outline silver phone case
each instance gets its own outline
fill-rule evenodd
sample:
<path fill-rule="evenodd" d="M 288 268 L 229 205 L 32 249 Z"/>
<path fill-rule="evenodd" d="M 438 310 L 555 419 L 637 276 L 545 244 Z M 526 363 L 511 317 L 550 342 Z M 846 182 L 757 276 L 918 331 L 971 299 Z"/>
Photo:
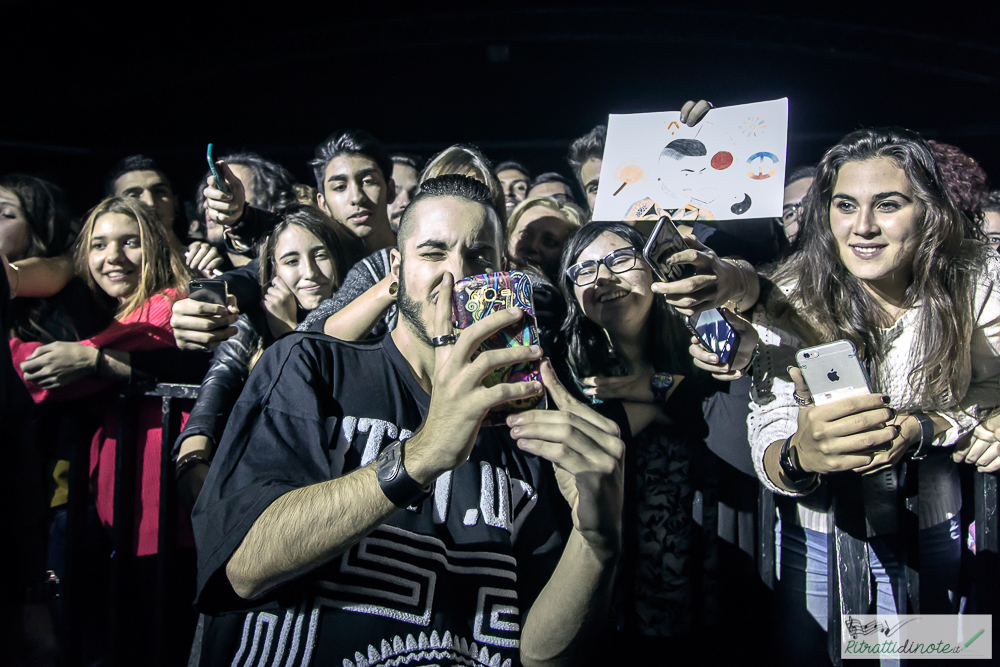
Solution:
<path fill-rule="evenodd" d="M 810 390 L 815 404 L 820 405 L 844 398 L 871 393 L 869 378 L 853 344 L 845 339 L 800 350 L 796 353 L 796 361 Z"/>

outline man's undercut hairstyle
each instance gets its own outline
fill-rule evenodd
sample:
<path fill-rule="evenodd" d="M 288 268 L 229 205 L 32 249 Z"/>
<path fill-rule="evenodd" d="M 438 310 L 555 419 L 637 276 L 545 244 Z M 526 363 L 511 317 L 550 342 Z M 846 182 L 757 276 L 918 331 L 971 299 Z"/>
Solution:
<path fill-rule="evenodd" d="M 498 163 L 494 170 L 497 174 L 505 170 L 515 170 L 523 174 L 527 180 L 531 181 L 531 173 L 523 164 L 513 160 L 508 160 Z"/>
<path fill-rule="evenodd" d="M 365 130 L 353 129 L 337 130 L 315 148 L 315 157 L 310 163 L 313 168 L 319 192 L 324 193 L 324 178 L 326 168 L 330 161 L 341 155 L 357 155 L 369 158 L 375 162 L 381 172 L 384 181 L 388 182 L 392 176 L 392 168 L 393 162 L 387 150 L 375 137 Z"/>
<path fill-rule="evenodd" d="M 420 202 L 428 199 L 445 197 L 456 198 L 479 204 L 493 211 L 493 200 L 491 192 L 488 186 L 477 179 L 459 174 L 445 174 L 422 182 L 419 191 L 404 212 L 400 222 L 399 230 L 397 234 L 398 245 L 401 249 L 409 235 L 411 225 L 410 222 Z M 504 233 L 503 225 L 498 219 L 497 224 L 499 240 L 502 244 Z M 500 252 L 502 245 L 497 247 Z"/>
<path fill-rule="evenodd" d="M 154 171 L 160 173 L 173 192 L 173 188 L 167 178 L 165 173 L 153 158 L 140 154 L 125 157 L 115 164 L 108 173 L 105 182 L 105 197 L 115 196 L 115 182 L 123 175 L 131 172 L 142 171 Z"/>
<path fill-rule="evenodd" d="M 598 125 L 589 132 L 572 143 L 570 147 L 567 159 L 575 176 L 582 187 L 587 186 L 582 181 L 581 171 L 584 164 L 591 159 L 603 159 L 607 130 L 605 125 Z"/>
<path fill-rule="evenodd" d="M 393 164 L 398 164 L 411 167 L 419 173 L 422 169 L 423 161 L 419 156 L 407 153 L 395 153 L 391 155 L 391 160 Z"/>
<path fill-rule="evenodd" d="M 817 167 L 814 165 L 799 166 L 786 175 L 785 183 L 785 187 L 804 179 L 815 179 L 817 171 Z"/>
<path fill-rule="evenodd" d="M 660 158 L 667 157 L 678 161 L 684 157 L 707 156 L 707 150 L 704 144 L 700 140 L 694 139 L 676 139 L 668 144 L 660 154 Z"/>

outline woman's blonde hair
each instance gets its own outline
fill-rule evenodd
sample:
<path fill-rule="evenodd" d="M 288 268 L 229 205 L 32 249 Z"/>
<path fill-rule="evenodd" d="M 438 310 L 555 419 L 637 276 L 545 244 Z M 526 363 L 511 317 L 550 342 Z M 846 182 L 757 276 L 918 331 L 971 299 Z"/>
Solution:
<path fill-rule="evenodd" d="M 502 225 L 506 226 L 507 221 L 505 197 L 502 186 L 492 168 L 490 161 L 474 146 L 463 144 L 456 144 L 442 151 L 430 159 L 420 174 L 419 185 L 430 179 L 449 174 L 454 174 L 471 177 L 485 184 L 490 190 L 492 206 Z"/>
<path fill-rule="evenodd" d="M 97 220 L 103 215 L 113 213 L 125 215 L 136 222 L 139 228 L 142 262 L 139 284 L 134 292 L 123 300 L 116 312 L 115 317 L 119 320 L 139 309 L 154 294 L 168 288 L 172 288 L 183 294 L 187 292 L 187 284 L 191 276 L 178 249 L 172 245 L 163 226 L 158 221 L 154 210 L 139 200 L 127 197 L 108 197 L 91 210 L 74 246 L 74 258 L 77 272 L 96 294 L 102 293 L 91 274 L 88 261 L 92 237 Z"/>
<path fill-rule="evenodd" d="M 548 196 L 536 196 L 527 198 L 518 204 L 511 213 L 506 225 L 507 238 L 510 239 L 520 219 L 526 211 L 539 206 L 550 209 L 556 214 L 566 219 L 570 226 L 576 229 L 580 228 L 586 218 L 586 214 L 576 205 L 570 202 L 563 202 Z"/>

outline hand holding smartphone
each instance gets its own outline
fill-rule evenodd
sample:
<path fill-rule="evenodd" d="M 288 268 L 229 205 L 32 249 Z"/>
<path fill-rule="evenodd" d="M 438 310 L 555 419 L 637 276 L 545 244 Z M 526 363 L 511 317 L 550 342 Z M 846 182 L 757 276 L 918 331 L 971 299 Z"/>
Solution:
<path fill-rule="evenodd" d="M 455 283 L 452 298 L 454 329 L 459 331 L 497 311 L 515 307 L 521 308 L 525 314 L 521 320 L 501 330 L 484 341 L 479 352 L 518 346 L 539 345 L 539 339 L 530 280 L 524 273 L 517 271 L 478 275 L 466 278 Z M 496 369 L 484 379 L 483 384 L 488 387 L 507 382 L 541 381 L 540 361 L 537 360 Z M 545 395 L 509 402 L 493 407 L 483 424 L 501 424 L 509 413 L 545 407 Z"/>
<path fill-rule="evenodd" d="M 692 264 L 670 264 L 669 259 L 675 254 L 689 248 L 687 243 L 668 216 L 662 216 L 658 222 L 644 248 L 643 255 L 653 272 L 661 282 L 672 282 L 694 276 L 696 271 Z M 686 325 L 697 338 L 705 349 L 718 356 L 720 364 L 730 368 L 733 357 L 739 348 L 740 337 L 727 319 L 724 311 L 717 309 L 711 309 L 684 318 Z"/>
<path fill-rule="evenodd" d="M 683 236 L 672 222 L 669 217 L 663 216 L 659 220 L 650 235 L 642 254 L 660 282 L 671 282 L 694 276 L 696 271 L 692 264 L 673 265 L 669 263 L 669 259 L 675 254 L 689 248 Z"/>

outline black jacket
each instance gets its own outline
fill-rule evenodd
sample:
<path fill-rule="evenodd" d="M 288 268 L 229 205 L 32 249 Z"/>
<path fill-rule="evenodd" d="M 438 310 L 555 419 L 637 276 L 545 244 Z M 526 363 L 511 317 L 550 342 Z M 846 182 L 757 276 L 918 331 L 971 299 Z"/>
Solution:
<path fill-rule="evenodd" d="M 273 340 L 261 310 L 257 310 L 248 314 L 241 315 L 236 323 L 237 333 L 228 339 L 217 348 L 210 368 L 202 381 L 196 402 L 182 432 L 173 445 L 172 458 L 176 461 L 183 440 L 194 435 L 205 435 L 215 446 L 221 438 L 232 409 L 239 397 L 249 375 L 251 363 L 256 353 L 269 345 Z"/>

